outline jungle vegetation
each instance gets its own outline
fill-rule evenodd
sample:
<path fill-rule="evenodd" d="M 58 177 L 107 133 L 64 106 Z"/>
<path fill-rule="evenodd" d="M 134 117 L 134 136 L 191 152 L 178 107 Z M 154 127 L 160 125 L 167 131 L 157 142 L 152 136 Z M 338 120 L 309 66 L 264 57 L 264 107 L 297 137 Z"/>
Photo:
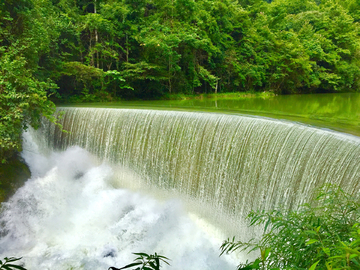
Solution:
<path fill-rule="evenodd" d="M 352 194 L 346 192 L 337 185 L 327 184 L 316 190 L 315 195 L 313 199 L 294 210 L 278 209 L 267 211 L 251 211 L 248 216 L 249 226 L 259 226 L 264 231 L 260 240 L 252 240 L 248 242 L 236 241 L 235 238 L 226 240 L 221 247 L 221 254 L 237 251 L 258 251 L 259 257 L 251 262 L 241 263 L 237 269 L 271 269 L 275 270 L 284 269 L 307 269 L 311 270 L 318 269 L 336 270 L 353 269 L 360 269 L 360 226 L 359 222 L 360 208 L 358 193 Z"/>
<path fill-rule="evenodd" d="M 29 126 L 38 127 L 40 116 L 45 116 L 56 122 L 51 116 L 55 109 L 54 102 L 109 101 L 121 99 L 151 99 L 166 98 L 170 95 L 252 91 L 280 94 L 353 91 L 359 90 L 360 66 L 360 0 L 276 0 L 272 1 L 256 0 L 2 0 L 0 6 L 0 160 L 5 162 L 5 157 L 21 148 L 21 132 Z"/>

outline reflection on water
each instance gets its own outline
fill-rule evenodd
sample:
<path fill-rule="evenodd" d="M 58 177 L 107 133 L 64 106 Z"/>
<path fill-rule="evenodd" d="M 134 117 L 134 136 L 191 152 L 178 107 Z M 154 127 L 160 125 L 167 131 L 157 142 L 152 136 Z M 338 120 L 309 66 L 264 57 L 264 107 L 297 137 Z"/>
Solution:
<path fill-rule="evenodd" d="M 342 93 L 340 94 L 322 94 L 300 95 L 277 96 L 264 99 L 262 98 L 240 99 L 207 99 L 146 101 L 126 101 L 110 103 L 77 104 L 74 106 L 95 107 L 105 107 L 148 108 L 181 110 L 194 110 L 209 111 L 227 113 L 236 113 L 266 116 L 279 119 L 286 119 L 323 127 L 360 136 L 360 93 Z"/>

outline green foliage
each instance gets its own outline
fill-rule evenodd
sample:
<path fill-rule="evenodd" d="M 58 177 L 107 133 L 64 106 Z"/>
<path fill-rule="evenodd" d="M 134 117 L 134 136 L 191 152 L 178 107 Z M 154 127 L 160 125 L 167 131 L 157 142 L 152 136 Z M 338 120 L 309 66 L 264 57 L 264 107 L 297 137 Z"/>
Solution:
<path fill-rule="evenodd" d="M 327 263 L 327 268 L 338 269 L 360 269 L 360 226 L 358 222 L 357 224 L 353 225 L 352 229 L 350 233 L 351 237 L 348 241 L 341 241 L 339 246 L 336 247 L 337 249 L 332 256 L 328 258 Z"/>
<path fill-rule="evenodd" d="M 21 134 L 23 130 L 30 126 L 37 128 L 40 123 L 40 117 L 45 116 L 54 121 L 52 114 L 55 110 L 55 105 L 47 99 L 47 95 L 52 93 L 57 87 L 54 83 L 47 79 L 42 80 L 37 74 L 39 69 L 37 63 L 38 59 L 47 49 L 49 38 L 52 34 L 48 28 L 43 23 L 41 19 L 41 11 L 44 6 L 29 0 L 15 4 L 11 2 L 6 1 L 0 20 L 2 27 L 0 33 L 0 160 L 3 164 L 13 152 L 21 150 Z M 43 36 L 44 40 L 39 39 L 37 31 L 43 31 Z M 35 17 L 35 23 L 30 19 Z"/>
<path fill-rule="evenodd" d="M 14 269 L 21 270 L 25 270 L 27 269 L 23 267 L 12 263 L 21 260 L 21 258 L 17 258 L 13 257 L 7 258 L 7 257 L 2 260 L 0 260 L 0 270 L 16 270 Z"/>
<path fill-rule="evenodd" d="M 161 266 L 161 262 L 165 263 L 169 265 L 168 260 L 170 260 L 166 257 L 159 255 L 156 252 L 154 255 L 150 255 L 145 253 L 133 253 L 138 256 L 134 261 L 134 263 L 129 264 L 121 268 L 110 267 L 109 269 L 113 270 L 117 270 L 130 268 L 138 266 L 135 270 L 159 270 Z"/>
<path fill-rule="evenodd" d="M 171 94 L 186 94 L 235 91 L 272 91 L 276 93 L 302 93 L 358 90 L 360 74 L 359 49 L 359 14 L 356 0 L 349 0 L 341 2 L 331 0 L 321 1 L 314 0 L 294 1 L 278 0 L 274 1 L 252 0 L 233 1 L 229 0 L 206 0 L 196 1 L 182 0 L 136 1 L 122 0 L 80 1 L 65 0 L 59 1 L 41 0 L 29 0 L 29 4 L 43 6 L 50 25 L 46 30 L 49 34 L 47 38 L 48 50 L 41 62 L 43 76 L 47 75 L 59 85 L 56 98 L 64 101 L 75 100 L 111 100 L 124 97 L 153 98 Z M 119 72 L 125 81 L 114 81 L 109 75 L 105 80 L 93 75 L 93 68 L 104 73 L 111 71 Z M 69 68 L 75 62 L 83 65 L 82 69 L 89 71 L 85 77 L 70 72 Z M 45 27 L 39 16 L 39 30 Z"/>
<path fill-rule="evenodd" d="M 316 198 L 310 203 L 302 205 L 297 211 L 282 211 L 278 210 L 266 211 L 253 211 L 247 216 L 251 226 L 261 226 L 264 230 L 264 234 L 259 242 L 252 241 L 244 243 L 235 240 L 235 238 L 226 240 L 221 247 L 221 254 L 237 250 L 244 251 L 260 251 L 261 256 L 253 262 L 240 265 L 238 269 L 360 269 L 359 259 L 360 241 L 359 235 L 360 229 L 358 221 L 360 216 L 360 204 L 358 199 L 347 193 L 337 186 L 327 185 L 320 189 Z"/>

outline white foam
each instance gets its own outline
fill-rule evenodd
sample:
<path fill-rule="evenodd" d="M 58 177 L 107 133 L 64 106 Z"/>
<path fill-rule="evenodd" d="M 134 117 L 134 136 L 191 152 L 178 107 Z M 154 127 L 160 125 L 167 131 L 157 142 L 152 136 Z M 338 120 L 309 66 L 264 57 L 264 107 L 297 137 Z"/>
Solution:
<path fill-rule="evenodd" d="M 235 264 L 227 257 L 219 257 L 219 249 L 222 239 L 217 239 L 205 232 L 188 216 L 179 200 L 158 201 L 150 196 L 113 186 L 113 177 L 120 174 L 107 164 L 100 164 L 86 151 L 78 147 L 73 147 L 61 153 L 50 153 L 46 156 L 39 153 L 35 143 L 28 138 L 29 142 L 23 155 L 32 170 L 32 177 L 8 202 L 3 204 L 3 211 L 1 215 L 2 235 L 0 242 L 0 256 L 20 256 L 27 269 L 90 269 L 107 269 L 111 266 L 121 267 L 131 262 L 134 258 L 133 252 L 159 253 L 170 258 L 171 267 L 164 266 L 163 269 L 197 269 L 236 269 Z M 140 177 L 127 171 L 123 175 L 130 183 L 133 178 L 136 183 Z"/>

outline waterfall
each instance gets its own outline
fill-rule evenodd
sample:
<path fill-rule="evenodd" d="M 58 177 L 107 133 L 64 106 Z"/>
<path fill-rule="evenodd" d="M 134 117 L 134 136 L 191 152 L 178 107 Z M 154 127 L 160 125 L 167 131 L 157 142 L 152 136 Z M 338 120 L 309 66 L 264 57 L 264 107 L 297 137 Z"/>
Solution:
<path fill-rule="evenodd" d="M 246 116 L 209 113 L 124 109 L 72 108 L 59 108 L 64 113 L 61 123 L 69 133 L 64 133 L 52 125 L 47 124 L 43 131 L 48 139 L 48 146 L 53 149 L 63 150 L 72 145 L 78 145 L 104 160 L 132 169 L 144 179 L 147 186 L 169 191 L 176 191 L 215 209 L 214 213 L 226 213 L 233 217 L 235 221 L 244 216 L 252 209 L 272 209 L 279 206 L 291 208 L 305 202 L 313 195 L 312 191 L 325 183 L 333 183 L 341 185 L 346 191 L 353 192 L 359 190 L 360 162 L 360 139 L 353 136 L 307 126 L 298 123 Z"/>
<path fill-rule="evenodd" d="M 157 252 L 171 258 L 171 266 L 162 269 L 181 270 L 201 269 L 208 270 L 235 270 L 237 262 L 247 260 L 242 257 L 218 257 L 221 240 L 234 235 L 243 241 L 258 234 L 248 230 L 244 223 L 244 217 L 253 209 L 294 208 L 312 198 L 314 189 L 326 183 L 338 184 L 351 193 L 358 193 L 360 182 L 360 138 L 353 136 L 317 128 L 293 122 L 238 115 L 157 110 L 83 108 L 58 108 L 57 114 L 62 116 L 60 123 L 65 131 L 45 120 L 41 128 L 24 134 L 24 150 L 22 154 L 31 169 L 32 176 L 3 207 L 0 217 L 0 257 L 11 256 L 22 256 L 27 269 L 101 269 L 105 270 L 110 266 L 120 267 L 132 261 L 131 252 Z"/>

